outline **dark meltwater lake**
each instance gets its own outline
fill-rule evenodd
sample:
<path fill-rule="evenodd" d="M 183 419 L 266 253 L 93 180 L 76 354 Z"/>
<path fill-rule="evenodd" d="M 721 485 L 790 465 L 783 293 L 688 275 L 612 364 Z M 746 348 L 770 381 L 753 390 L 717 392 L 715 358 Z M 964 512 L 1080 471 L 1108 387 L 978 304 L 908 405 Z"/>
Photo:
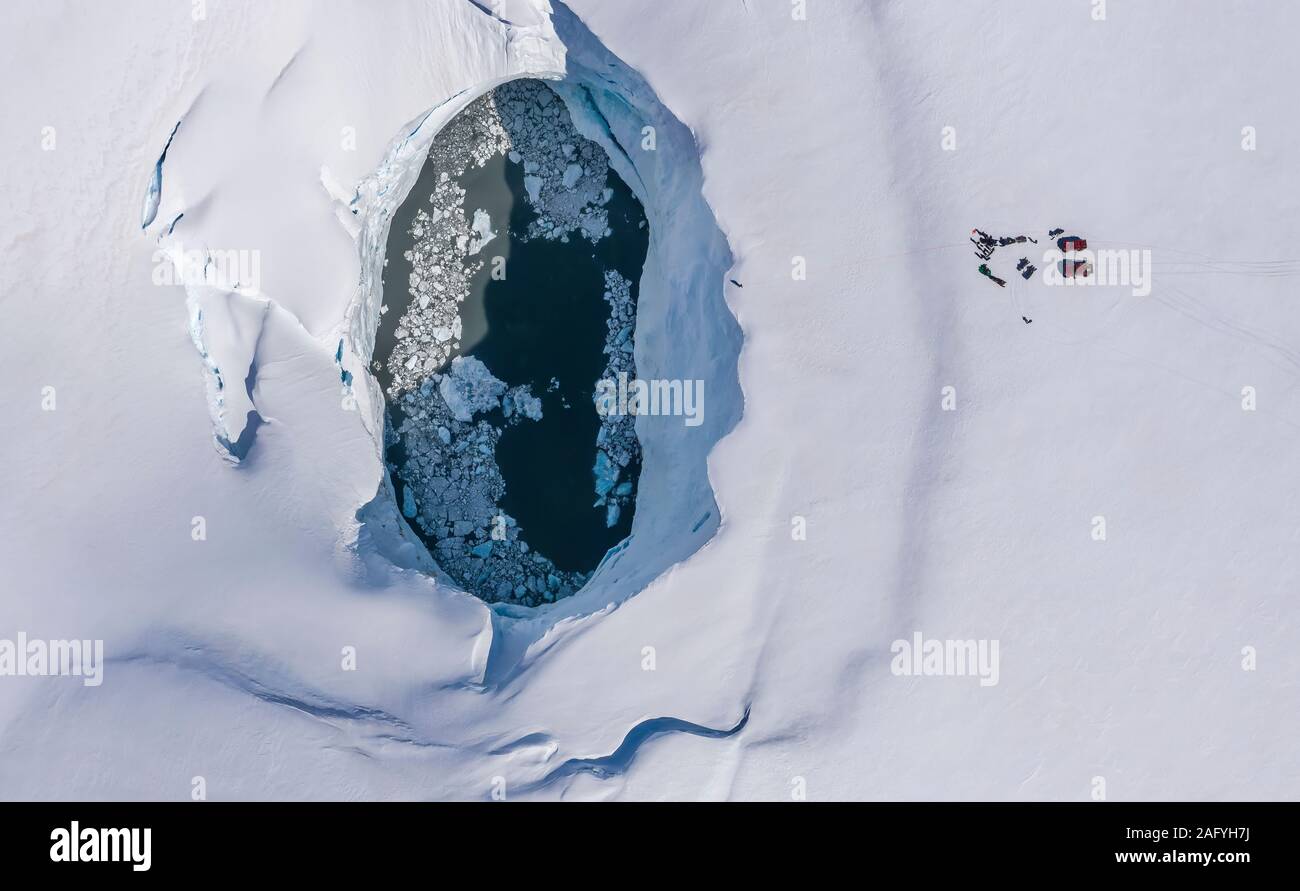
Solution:
<path fill-rule="evenodd" d="M 387 246 L 383 296 L 386 308 L 377 333 L 374 370 L 387 395 L 394 383 L 389 360 L 398 343 L 397 331 L 412 301 L 412 264 L 404 255 L 416 245 L 417 211 L 426 208 L 443 172 L 448 172 L 465 194 L 459 223 L 486 230 L 496 233 L 468 258 L 468 291 L 459 305 L 459 344 L 428 374 L 442 374 L 456 357 L 474 357 L 506 388 L 526 387 L 541 404 L 541 419 L 510 423 L 502 406 L 474 417 L 500 428 L 493 456 L 505 488 L 495 504 L 518 525 L 518 539 L 564 572 L 590 574 L 608 550 L 629 535 L 641 462 L 638 449 L 621 470 L 622 509 L 601 506 L 594 471 L 603 422 L 592 401 L 596 382 L 607 374 L 620 332 L 627 345 L 625 363 L 631 363 L 631 340 L 616 316 L 611 324 L 609 273 L 615 272 L 630 283 L 633 314 L 649 238 L 644 209 L 612 168 L 607 169 L 602 206 L 607 217 L 608 234 L 594 242 L 575 231 L 557 239 L 529 233 L 540 216 L 529 201 L 524 157 L 512 150 L 461 171 L 441 171 L 431 158 L 393 221 Z M 400 505 L 415 469 L 405 441 L 390 441 L 385 449 Z M 387 422 L 394 431 L 410 419 L 390 397 Z M 441 537 L 412 523 L 437 559 Z M 476 565 L 490 591 L 505 588 L 498 578 Z M 465 534 L 464 548 L 481 547 L 482 535 Z M 510 118 L 503 100 L 499 100 L 508 129 Z M 548 143 L 534 131 L 528 135 L 535 142 Z M 459 578 L 472 591 L 475 578 Z M 564 147 L 567 152 L 574 140 L 570 130 Z"/>

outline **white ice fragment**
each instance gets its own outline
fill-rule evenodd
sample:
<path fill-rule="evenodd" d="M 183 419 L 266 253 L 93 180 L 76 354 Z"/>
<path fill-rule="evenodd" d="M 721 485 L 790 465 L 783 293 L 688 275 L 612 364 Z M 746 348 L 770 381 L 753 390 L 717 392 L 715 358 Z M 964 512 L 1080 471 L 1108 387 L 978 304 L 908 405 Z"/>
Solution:
<path fill-rule="evenodd" d="M 542 178 L 534 175 L 529 175 L 524 177 L 524 185 L 530 201 L 535 204 L 540 200 L 540 193 L 543 182 Z"/>
<path fill-rule="evenodd" d="M 467 251 L 471 255 L 477 254 L 482 248 L 496 237 L 497 233 L 491 229 L 491 221 L 489 213 L 482 209 L 475 209 L 472 227 L 475 237 L 471 242 Z"/>
<path fill-rule="evenodd" d="M 543 418 L 541 398 L 532 396 L 529 385 L 523 385 L 510 390 L 502 400 L 502 406 L 504 414 L 508 418 L 516 413 L 531 420 L 539 421 Z"/>
<path fill-rule="evenodd" d="M 542 419 L 542 409 L 541 400 L 528 394 L 524 393 L 516 396 L 515 407 L 519 414 L 532 420 L 539 421 Z"/>
<path fill-rule="evenodd" d="M 465 422 L 471 421 L 476 412 L 488 411 L 498 406 L 500 398 L 506 389 L 506 384 L 494 377 L 480 360 L 474 357 L 458 357 L 452 360 L 448 373 L 444 375 L 439 385 L 439 391 L 455 419 Z"/>
<path fill-rule="evenodd" d="M 597 451 L 596 461 L 593 467 L 593 474 L 595 478 L 595 490 L 598 496 L 605 497 L 614 487 L 620 474 L 620 469 L 617 463 L 611 460 L 607 453 L 602 449 Z"/>

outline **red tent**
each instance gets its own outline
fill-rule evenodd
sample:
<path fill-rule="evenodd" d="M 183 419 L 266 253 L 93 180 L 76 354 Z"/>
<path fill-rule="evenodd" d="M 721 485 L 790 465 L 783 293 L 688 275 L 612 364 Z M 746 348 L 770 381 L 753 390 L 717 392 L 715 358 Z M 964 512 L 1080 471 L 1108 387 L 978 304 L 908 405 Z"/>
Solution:
<path fill-rule="evenodd" d="M 1086 278 L 1092 273 L 1092 265 L 1089 261 L 1081 259 L 1066 258 L 1059 261 L 1058 267 L 1063 276 L 1070 278 Z"/>

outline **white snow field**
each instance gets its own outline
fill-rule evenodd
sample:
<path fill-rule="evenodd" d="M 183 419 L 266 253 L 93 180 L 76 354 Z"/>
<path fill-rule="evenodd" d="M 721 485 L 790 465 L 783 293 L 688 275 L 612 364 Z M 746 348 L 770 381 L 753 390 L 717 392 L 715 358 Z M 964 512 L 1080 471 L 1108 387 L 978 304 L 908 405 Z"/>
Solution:
<path fill-rule="evenodd" d="M 0 798 L 190 799 L 198 776 L 209 799 L 1092 799 L 1268 799 L 1300 796 L 1297 732 L 1300 566 L 1300 263 L 1290 242 L 1300 227 L 1300 129 L 1291 98 L 1300 5 L 1264 0 L 906 0 L 470 0 L 63 3 L 25 0 L 0 6 L 3 220 L 0 224 L 0 467 L 0 639 L 103 639 L 103 683 L 0 672 Z M 407 195 L 436 130 L 479 94 L 520 75 L 552 78 L 588 137 L 629 147 L 610 160 L 644 201 L 652 230 L 635 349 L 642 375 L 706 379 L 704 425 L 637 423 L 647 454 L 632 539 L 579 595 L 537 610 L 490 608 L 451 585 L 402 523 L 380 460 L 381 391 L 368 373 L 388 217 Z M 1058 225 L 1100 247 L 1151 250 L 1152 293 L 1025 282 L 996 254 L 1005 290 L 976 273 L 969 230 L 1034 235 L 1035 264 Z M 997 641 L 998 679 L 896 675 L 893 642 L 925 639 Z M 222 273 L 206 286 L 185 279 L 186 257 Z M 654 153 L 638 146 L 645 125 L 658 132 Z"/>

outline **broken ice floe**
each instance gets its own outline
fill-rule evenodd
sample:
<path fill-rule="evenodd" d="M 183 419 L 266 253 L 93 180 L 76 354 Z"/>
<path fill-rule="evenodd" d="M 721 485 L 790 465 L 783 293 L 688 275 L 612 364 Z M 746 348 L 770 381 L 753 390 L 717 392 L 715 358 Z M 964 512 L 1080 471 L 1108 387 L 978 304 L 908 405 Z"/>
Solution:
<path fill-rule="evenodd" d="M 489 214 L 481 208 L 474 212 L 472 227 L 473 236 L 468 245 L 468 254 L 473 255 L 478 254 L 486 245 L 496 237 L 497 233 L 491 229 L 491 220 Z"/>
<path fill-rule="evenodd" d="M 561 571 L 522 539 L 516 521 L 498 508 L 506 486 L 493 456 L 504 426 L 541 418 L 540 403 L 525 387 L 510 388 L 492 376 L 481 362 L 471 357 L 457 357 L 447 372 L 432 375 L 417 388 L 398 397 L 393 416 L 402 420 L 386 434 L 404 457 L 402 466 L 389 465 L 401 486 L 401 513 L 434 542 L 434 554 L 440 566 L 466 589 L 492 600 L 507 600 L 534 605 L 571 594 L 587 582 L 587 574 Z M 511 405 L 505 424 L 498 426 L 481 416 Z"/>
<path fill-rule="evenodd" d="M 578 133 L 561 101 L 548 87 L 538 81 L 521 80 L 504 84 L 490 96 L 510 141 L 510 161 L 523 166 L 525 187 L 529 201 L 538 217 L 529 226 L 526 238 L 543 237 L 567 242 L 571 233 L 576 233 L 594 243 L 610 234 L 605 206 L 613 193 L 606 187 L 609 165 L 604 150 Z"/>
<path fill-rule="evenodd" d="M 617 523 L 622 509 L 635 499 L 631 480 L 618 483 L 622 474 L 640 455 L 640 443 L 635 433 L 634 415 L 601 413 L 601 425 L 597 439 L 598 448 L 593 473 L 597 498 L 594 506 L 606 506 L 606 525 L 611 528 Z M 601 380 L 615 380 L 621 372 L 635 377 L 636 370 L 633 355 L 635 315 L 635 303 L 631 294 L 631 282 L 615 270 L 605 272 L 605 299 L 610 305 L 605 351 L 608 358 Z M 598 387 L 592 401 L 600 399 Z"/>
<path fill-rule="evenodd" d="M 542 419 L 542 404 L 540 398 L 532 396 L 530 386 L 524 385 L 511 389 L 502 399 L 502 409 L 505 417 L 510 418 L 517 414 L 528 419 L 539 421 Z"/>
<path fill-rule="evenodd" d="M 500 397 L 506 389 L 506 385 L 492 376 L 483 363 L 475 357 L 458 357 L 452 360 L 450 371 L 441 377 L 439 391 L 447 407 L 455 419 L 466 422 L 470 421 L 475 413 L 486 411 L 498 406 Z"/>

